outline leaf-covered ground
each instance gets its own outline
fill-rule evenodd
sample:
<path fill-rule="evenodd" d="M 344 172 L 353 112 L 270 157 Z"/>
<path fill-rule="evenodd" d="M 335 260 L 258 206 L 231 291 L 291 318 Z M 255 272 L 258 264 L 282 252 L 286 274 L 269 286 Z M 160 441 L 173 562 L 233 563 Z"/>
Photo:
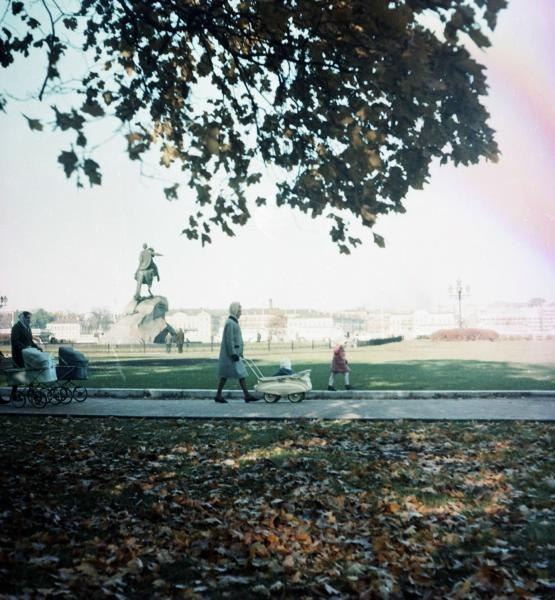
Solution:
<path fill-rule="evenodd" d="M 300 422 L 263 422 L 5 417 L 1 419 L 0 485 L 2 505 L 0 516 L 0 588 L 6 596 L 59 597 L 296 598 L 513 598 L 549 597 L 554 591 L 555 550 L 553 425 L 536 423 Z"/>

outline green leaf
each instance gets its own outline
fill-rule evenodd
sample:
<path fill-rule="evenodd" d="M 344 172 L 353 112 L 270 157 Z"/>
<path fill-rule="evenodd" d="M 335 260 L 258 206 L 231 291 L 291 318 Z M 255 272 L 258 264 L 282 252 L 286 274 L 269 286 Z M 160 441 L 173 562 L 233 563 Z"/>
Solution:
<path fill-rule="evenodd" d="M 73 172 L 77 167 L 78 161 L 78 157 L 72 149 L 71 151 L 62 151 L 58 158 L 58 162 L 63 166 L 66 177 L 70 177 Z"/>
<path fill-rule="evenodd" d="M 84 162 L 84 171 L 89 180 L 90 186 L 96 185 L 100 185 L 102 181 L 101 173 L 100 172 L 98 163 L 91 159 L 86 159 Z"/>
<path fill-rule="evenodd" d="M 207 52 L 205 52 L 198 63 L 197 68 L 199 74 L 203 77 L 208 75 L 212 70 L 212 65 L 211 61 L 210 56 Z"/>
<path fill-rule="evenodd" d="M 164 189 L 164 193 L 166 197 L 167 200 L 174 200 L 178 198 L 177 191 L 179 187 L 178 183 L 173 184 L 175 185 L 165 188 Z"/>
<path fill-rule="evenodd" d="M 94 117 L 101 117 L 105 115 L 105 112 L 98 102 L 93 100 L 89 100 L 82 105 L 81 111 L 89 114 Z"/>
<path fill-rule="evenodd" d="M 69 129 L 81 129 L 83 124 L 84 124 L 85 120 L 77 111 L 73 110 L 69 113 L 65 113 L 58 110 L 56 106 L 50 107 L 54 110 L 56 119 L 56 126 L 60 128 L 63 132 Z"/>
<path fill-rule="evenodd" d="M 26 115 L 22 113 L 25 118 L 27 121 L 28 125 L 31 130 L 41 131 L 43 130 L 43 126 L 42 124 L 39 120 L 30 118 L 26 116 Z"/>
<path fill-rule="evenodd" d="M 75 17 L 67 17 L 63 19 L 63 23 L 65 27 L 71 30 L 75 30 L 77 27 L 77 21 Z"/>
<path fill-rule="evenodd" d="M 385 246 L 385 241 L 383 237 L 375 233 L 373 233 L 373 237 L 374 241 L 379 247 L 384 248 Z"/>
<path fill-rule="evenodd" d="M 113 94 L 111 92 L 107 91 L 102 94 L 102 95 L 104 102 L 108 105 L 109 105 L 113 102 L 114 98 Z"/>
<path fill-rule="evenodd" d="M 249 175 L 246 180 L 247 185 L 250 185 L 254 184 L 259 183 L 262 176 L 261 173 L 254 173 L 250 175 Z"/>
<path fill-rule="evenodd" d="M 473 28 L 467 31 L 467 32 L 471 39 L 475 42 L 477 46 L 481 48 L 484 47 L 488 47 L 492 45 L 488 37 L 481 32 L 478 28 Z"/>

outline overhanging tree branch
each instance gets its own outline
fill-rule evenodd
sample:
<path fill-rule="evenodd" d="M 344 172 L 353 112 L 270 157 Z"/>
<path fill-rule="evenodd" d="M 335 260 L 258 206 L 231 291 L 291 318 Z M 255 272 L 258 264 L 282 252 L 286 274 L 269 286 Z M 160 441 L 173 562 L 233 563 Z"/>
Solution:
<path fill-rule="evenodd" d="M 287 205 L 319 218 L 331 212 L 334 224 L 329 234 L 343 253 L 358 244 L 348 233 L 349 223 L 358 222 L 372 229 L 381 214 L 404 211 L 403 201 L 410 188 L 422 189 L 434 160 L 465 165 L 484 159 L 496 160 L 499 151 L 481 99 L 487 90 L 484 74 L 458 36 L 465 32 L 481 47 L 488 46 L 487 31 L 495 26 L 497 14 L 506 4 L 505 0 L 446 0 L 431 3 L 418 0 L 326 2 L 314 0 L 215 0 L 203 2 L 164 0 L 149 3 L 136 0 L 83 0 L 78 14 L 60 19 L 72 41 L 82 39 L 82 49 L 94 64 L 81 80 L 76 104 L 65 111 L 55 109 L 55 127 L 76 136 L 71 149 L 58 157 L 67 175 L 98 185 L 101 180 L 99 167 L 89 155 L 87 132 L 102 117 L 112 115 L 129 128 L 127 151 L 131 160 L 141 160 L 150 150 L 164 167 L 179 166 L 184 179 L 164 191 L 174 200 L 180 183 L 193 190 L 192 211 L 186 235 L 205 242 L 212 223 L 228 233 L 249 219 L 248 190 L 260 181 L 257 164 L 273 164 L 287 174 L 278 182 L 276 204 Z M 59 79 L 60 56 L 76 50 L 60 38 L 51 7 L 62 13 L 56 0 L 40 0 L 51 34 L 40 38 L 40 20 L 27 12 L 23 2 L 11 2 L 11 20 L 23 26 L 24 34 L 18 37 L 16 26 L 0 30 L 0 65 L 7 68 L 18 58 L 24 60 L 32 47 L 48 47 L 48 70 L 38 95 L 42 101 L 48 82 Z M 424 10 L 444 20 L 444 32 L 426 29 L 419 18 Z M 218 92 L 200 103 L 196 99 L 217 88 Z M 220 186 L 210 186 L 212 178 L 224 181 Z M 0 97 L 10 98 L 9 91 L 0 90 Z M 382 245 L 384 240 L 375 233 L 375 242 Z"/>
<path fill-rule="evenodd" d="M 51 70 L 55 60 L 54 50 L 55 28 L 54 20 L 51 12 L 45 0 L 40 0 L 45 9 L 48 15 L 51 27 L 50 43 L 47 36 L 47 43 L 51 51 L 48 54 L 48 63 L 46 75 L 39 93 L 38 96 L 39 100 L 42 100 L 43 95 L 46 85 L 52 74 Z"/>

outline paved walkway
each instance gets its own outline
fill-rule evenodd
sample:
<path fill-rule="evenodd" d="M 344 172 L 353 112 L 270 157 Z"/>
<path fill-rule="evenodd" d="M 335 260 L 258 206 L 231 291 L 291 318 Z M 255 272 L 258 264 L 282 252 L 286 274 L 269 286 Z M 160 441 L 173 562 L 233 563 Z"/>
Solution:
<path fill-rule="evenodd" d="M 507 393 L 504 398 L 501 393 L 480 395 L 476 393 L 467 397 L 455 397 L 456 391 L 442 396 L 436 391 L 436 397 L 404 398 L 387 397 L 354 397 L 346 398 L 318 397 L 318 393 L 312 392 L 309 398 L 295 405 L 284 399 L 272 405 L 262 401 L 248 404 L 234 394 L 229 394 L 230 400 L 228 404 L 217 404 L 212 400 L 213 392 L 203 392 L 192 398 L 159 399 L 147 398 L 90 397 L 83 403 L 72 402 L 66 405 L 48 405 L 41 409 L 26 406 L 18 409 L 10 405 L 0 405 L 0 414 L 95 416 L 198 418 L 273 419 L 305 418 L 390 420 L 395 419 L 452 420 L 530 420 L 555 421 L 555 394 L 522 395 Z"/>

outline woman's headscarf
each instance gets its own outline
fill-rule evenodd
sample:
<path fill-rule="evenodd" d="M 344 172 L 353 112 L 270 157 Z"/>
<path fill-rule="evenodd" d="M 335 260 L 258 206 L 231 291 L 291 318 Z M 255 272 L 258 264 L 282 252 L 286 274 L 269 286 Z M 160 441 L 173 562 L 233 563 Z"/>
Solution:
<path fill-rule="evenodd" d="M 240 303 L 238 302 L 232 302 L 229 307 L 229 314 L 234 317 L 236 318 L 240 311 L 241 307 Z"/>
<path fill-rule="evenodd" d="M 28 322 L 27 323 L 27 318 L 31 316 L 32 315 L 28 311 L 24 311 L 19 315 L 18 320 L 26 329 L 30 330 L 30 326 Z"/>

